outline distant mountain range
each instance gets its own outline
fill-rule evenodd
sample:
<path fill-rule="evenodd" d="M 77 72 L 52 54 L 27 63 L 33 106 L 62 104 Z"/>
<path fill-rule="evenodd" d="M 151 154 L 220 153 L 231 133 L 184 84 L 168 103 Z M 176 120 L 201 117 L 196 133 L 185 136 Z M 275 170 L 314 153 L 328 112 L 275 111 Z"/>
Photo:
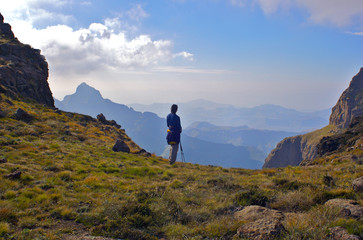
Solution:
<path fill-rule="evenodd" d="M 196 122 L 184 130 L 184 133 L 192 137 L 198 138 L 207 141 L 218 143 L 225 143 L 232 144 L 235 146 L 249 146 L 254 147 L 262 151 L 267 155 L 275 147 L 278 142 L 287 137 L 292 136 L 299 134 L 300 133 L 294 132 L 277 131 L 267 130 L 260 130 L 248 128 L 247 126 L 239 127 L 226 127 L 216 126 L 207 122 Z"/>
<path fill-rule="evenodd" d="M 103 113 L 107 119 L 114 119 L 125 129 L 127 133 L 136 143 L 150 152 L 154 152 L 158 155 L 167 155 L 167 146 L 165 138 L 167 128 L 165 118 L 159 118 L 156 114 L 149 112 L 140 113 L 125 105 L 116 103 L 102 97 L 100 92 L 84 83 L 77 87 L 76 93 L 67 96 L 61 101 L 55 99 L 55 105 L 61 110 L 86 114 L 93 116 Z M 190 137 L 183 133 L 182 136 L 182 141 L 186 159 L 189 162 L 207 165 L 214 165 L 226 167 L 233 167 L 257 169 L 262 167 L 265 153 L 255 147 L 235 146 L 231 144 L 219 143 L 215 143 L 196 138 Z M 168 105 L 167 109 L 171 108 Z"/>
<path fill-rule="evenodd" d="M 197 100 L 183 103 L 177 103 L 179 106 L 179 114 L 182 118 L 182 122 L 184 126 L 188 126 L 195 122 L 207 122 L 219 126 L 231 126 L 236 127 L 245 125 L 254 129 L 258 129 L 293 132 L 302 132 L 310 131 L 314 129 L 318 129 L 328 124 L 331 109 L 312 112 L 303 112 L 292 109 L 288 109 L 280 106 L 268 104 L 250 108 L 237 108 L 232 105 L 214 103 L 206 100 Z M 169 113 L 170 103 L 155 103 L 150 105 L 134 104 L 129 105 L 136 110 L 141 112 L 148 111 L 156 113 L 159 117 L 164 117 Z"/>

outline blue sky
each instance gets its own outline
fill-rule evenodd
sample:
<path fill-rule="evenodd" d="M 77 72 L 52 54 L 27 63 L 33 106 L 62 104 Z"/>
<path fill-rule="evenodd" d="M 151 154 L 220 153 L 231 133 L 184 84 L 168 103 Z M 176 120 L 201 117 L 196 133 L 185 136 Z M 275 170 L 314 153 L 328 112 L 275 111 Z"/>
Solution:
<path fill-rule="evenodd" d="M 332 107 L 353 76 L 363 67 L 363 0 L 162 0 L 102 0 L 1 0 L 0 11 L 20 40 L 42 50 L 49 64 L 50 74 L 49 82 L 54 96 L 61 99 L 67 94 L 73 93 L 77 85 L 84 81 L 100 90 L 103 96 L 119 103 L 183 102 L 201 98 L 221 103 L 228 103 L 243 107 L 250 107 L 269 103 L 302 110 L 314 110 Z"/>

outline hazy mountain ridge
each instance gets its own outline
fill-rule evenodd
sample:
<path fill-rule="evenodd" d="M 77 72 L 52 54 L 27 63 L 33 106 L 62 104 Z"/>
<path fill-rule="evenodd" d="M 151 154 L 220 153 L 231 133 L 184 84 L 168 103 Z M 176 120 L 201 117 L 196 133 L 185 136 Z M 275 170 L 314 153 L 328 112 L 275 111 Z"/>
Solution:
<path fill-rule="evenodd" d="M 293 132 L 299 132 L 308 131 L 314 129 L 318 129 L 326 125 L 329 121 L 330 109 L 311 112 L 302 112 L 292 109 L 288 109 L 277 105 L 267 104 L 251 108 L 239 108 L 226 104 L 220 104 L 204 100 L 189 101 L 191 102 L 178 103 L 179 107 L 179 113 L 183 118 L 183 125 L 188 126 L 194 122 L 209 122 L 218 126 L 231 126 L 236 127 L 246 125 L 251 128 L 258 129 Z M 150 105 L 134 104 L 128 105 L 139 111 L 151 111 L 162 117 L 166 116 L 170 107 L 170 104 L 162 103 L 155 103 Z"/>
<path fill-rule="evenodd" d="M 286 137 L 293 136 L 300 133 L 294 132 L 277 131 L 267 130 L 261 130 L 248 128 L 247 126 L 237 127 L 216 126 L 212 124 L 205 122 L 196 122 L 184 130 L 184 133 L 192 137 L 195 137 L 204 140 L 219 143 L 227 143 L 232 144 L 236 146 L 252 146 L 264 152 L 266 155 L 271 152 L 272 149 L 276 147 L 277 143 Z"/>
<path fill-rule="evenodd" d="M 155 153 L 159 155 L 163 154 L 168 147 L 165 139 L 167 127 L 165 118 L 159 118 L 156 114 L 149 112 L 138 112 L 127 106 L 122 104 L 118 104 L 103 98 L 100 92 L 84 83 L 77 87 L 76 93 L 65 97 L 62 101 L 56 101 L 56 106 L 62 110 L 87 114 L 95 116 L 102 112 L 107 118 L 116 120 L 133 140 L 149 152 Z M 182 142 L 184 147 L 186 160 L 189 162 L 207 165 L 216 165 L 226 167 L 240 167 L 257 169 L 261 167 L 264 156 L 263 152 L 252 147 L 236 146 L 228 144 L 215 143 L 192 138 L 182 133 Z M 163 156 L 167 157 L 167 153 Z"/>

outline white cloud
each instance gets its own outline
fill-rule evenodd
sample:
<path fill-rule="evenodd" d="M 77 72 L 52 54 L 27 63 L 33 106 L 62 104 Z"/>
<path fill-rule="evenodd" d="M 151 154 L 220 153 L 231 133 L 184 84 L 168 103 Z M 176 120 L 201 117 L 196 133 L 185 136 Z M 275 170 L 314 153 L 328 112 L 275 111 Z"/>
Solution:
<path fill-rule="evenodd" d="M 65 24 L 72 16 L 61 15 L 53 12 L 51 7 L 56 8 L 64 6 L 66 4 L 71 4 L 71 1 L 63 0 L 27 0 L 12 1 L 0 7 L 0 11 L 4 12 L 5 21 L 11 23 L 14 32 L 20 41 L 32 45 L 33 47 L 41 49 L 50 65 L 51 76 L 75 74 L 82 74 L 94 71 L 115 69 L 120 70 L 126 70 L 142 68 L 153 66 L 167 62 L 177 57 L 192 60 L 193 54 L 185 52 L 173 53 L 173 43 L 169 40 L 160 39 L 156 40 L 145 34 L 135 34 L 137 31 L 137 27 L 132 27 L 119 18 L 106 19 L 104 23 L 91 23 L 88 28 L 75 29 Z M 138 22 L 149 16 L 142 8 L 140 4 L 123 14 L 128 18 Z M 49 26 L 45 28 L 38 28 L 33 25 L 40 21 L 51 21 L 56 18 L 60 19 L 59 24 Z M 50 6 L 46 9 L 40 7 L 43 5 Z"/>
<path fill-rule="evenodd" d="M 173 45 L 171 41 L 167 40 L 152 40 L 150 36 L 146 35 L 140 35 L 132 39 L 127 39 L 126 34 L 122 32 L 114 32 L 112 28 L 100 23 L 93 23 L 86 29 L 75 30 L 65 25 L 52 26 L 45 29 L 38 30 L 32 27 L 29 23 L 18 21 L 13 28 L 18 31 L 17 37 L 24 42 L 31 44 L 33 47 L 40 48 L 52 67 L 53 71 L 57 73 L 78 72 L 91 71 L 103 68 L 132 69 L 134 68 L 151 66 L 166 62 L 176 57 L 182 57 L 189 59 L 194 55 L 185 52 L 173 54 L 172 49 Z"/>
<path fill-rule="evenodd" d="M 133 8 L 126 12 L 126 15 L 131 19 L 136 21 L 140 21 L 150 16 L 149 15 L 149 14 L 145 12 L 141 5 L 139 4 Z"/>
<path fill-rule="evenodd" d="M 234 72 L 230 71 L 221 69 L 200 69 L 184 66 L 158 66 L 151 69 L 155 72 L 159 72 L 176 73 L 183 73 L 202 74 L 230 74 Z"/>
<path fill-rule="evenodd" d="M 359 36 L 363 36 L 363 32 L 346 32 L 346 33 Z"/>
<path fill-rule="evenodd" d="M 270 15 L 277 12 L 282 11 L 290 10 L 294 8 L 300 9 L 306 11 L 308 15 L 308 21 L 311 23 L 325 25 L 332 25 L 338 27 L 354 26 L 363 29 L 363 1 L 361 0 L 289 0 L 251 0 L 251 3 L 257 3 L 261 8 L 266 15 Z M 229 0 L 233 5 L 237 5 L 236 3 L 241 2 L 241 0 Z"/>
<path fill-rule="evenodd" d="M 194 57 L 193 59 L 194 55 L 190 53 L 183 51 L 184 52 L 180 52 L 173 55 L 173 58 L 182 57 L 191 61 L 195 60 L 194 59 Z"/>
<path fill-rule="evenodd" d="M 329 0 L 328 2 L 324 0 L 296 0 L 298 4 L 307 9 L 310 14 L 309 20 L 315 23 L 322 24 L 332 24 L 339 27 L 346 26 L 353 24 L 357 17 L 362 21 L 358 24 L 363 28 L 363 0 Z"/>

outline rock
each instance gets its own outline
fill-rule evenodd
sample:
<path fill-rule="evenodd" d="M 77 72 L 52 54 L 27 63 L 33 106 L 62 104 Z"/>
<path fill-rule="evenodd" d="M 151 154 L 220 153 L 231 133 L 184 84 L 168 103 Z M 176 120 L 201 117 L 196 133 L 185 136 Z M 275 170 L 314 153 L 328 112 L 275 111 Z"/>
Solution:
<path fill-rule="evenodd" d="M 18 120 L 20 120 L 26 122 L 30 122 L 33 118 L 32 116 L 22 109 L 20 108 L 19 107 L 14 115 L 14 118 Z"/>
<path fill-rule="evenodd" d="M 347 128 L 351 122 L 354 117 L 363 115 L 363 100 L 362 96 L 363 90 L 363 68 L 361 68 L 357 75 L 354 76 L 351 81 L 349 86 L 343 93 L 336 104 L 332 109 L 332 113 L 329 120 L 329 124 L 337 126 L 341 128 Z"/>
<path fill-rule="evenodd" d="M 144 149 L 142 149 L 135 154 L 137 154 L 147 157 L 151 157 L 152 155 L 152 154 L 148 152 Z"/>
<path fill-rule="evenodd" d="M 6 158 L 0 158 L 0 163 L 7 163 L 7 162 Z"/>
<path fill-rule="evenodd" d="M 353 190 L 356 192 L 363 192 L 363 175 L 362 177 L 355 179 L 352 184 Z"/>
<path fill-rule="evenodd" d="M 336 240 L 360 240 L 360 237 L 355 235 L 351 234 L 348 233 L 347 230 L 342 227 L 334 227 L 330 229 L 329 239 Z"/>
<path fill-rule="evenodd" d="M 323 205 L 338 209 L 341 211 L 341 215 L 344 217 L 350 217 L 355 218 L 359 220 L 363 219 L 363 207 L 359 205 L 356 201 L 348 199 L 332 199 L 328 201 Z"/>
<path fill-rule="evenodd" d="M 97 115 L 97 120 L 103 124 L 106 125 L 114 126 L 119 129 L 121 128 L 121 125 L 117 124 L 115 120 L 109 120 L 111 121 L 106 120 L 105 116 L 102 113 Z"/>
<path fill-rule="evenodd" d="M 282 222 L 284 216 L 281 212 L 263 207 L 259 206 L 248 206 L 242 210 L 235 213 L 234 216 L 237 219 L 243 221 L 247 221 L 247 223 L 238 228 L 236 236 L 237 237 L 259 240 L 271 239 L 277 237 L 285 231 Z"/>
<path fill-rule="evenodd" d="M 20 179 L 21 175 L 21 171 L 16 171 L 14 172 L 3 176 L 5 177 L 5 178 L 14 180 L 16 179 Z"/>
<path fill-rule="evenodd" d="M 14 35 L 9 24 L 0 21 L 0 37 L 2 40 L 0 43 L 0 85 L 5 86 L 1 89 L 6 89 L 6 95 L 13 98 L 20 97 L 27 99 L 34 100 L 39 103 L 44 104 L 50 107 L 54 107 L 54 100 L 47 80 L 48 78 L 48 65 L 45 59 L 45 57 L 40 54 L 40 50 L 34 49 L 27 45 L 20 42 Z"/>
<path fill-rule="evenodd" d="M 130 149 L 129 147 L 124 141 L 119 139 L 119 141 L 118 139 L 112 149 L 113 151 L 118 152 L 123 152 L 130 153 Z"/>

